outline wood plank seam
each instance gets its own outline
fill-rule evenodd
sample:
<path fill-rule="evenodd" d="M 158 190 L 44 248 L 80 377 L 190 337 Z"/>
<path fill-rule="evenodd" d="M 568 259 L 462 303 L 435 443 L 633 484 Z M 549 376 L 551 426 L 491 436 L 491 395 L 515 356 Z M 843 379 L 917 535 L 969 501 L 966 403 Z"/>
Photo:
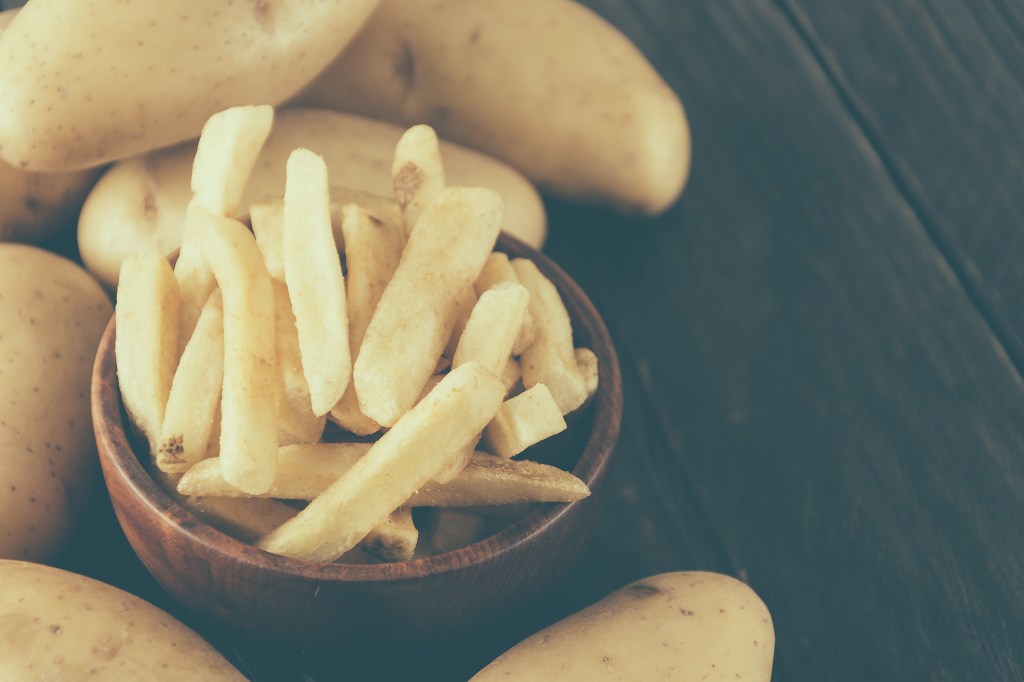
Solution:
<path fill-rule="evenodd" d="M 843 74 L 833 66 L 825 56 L 825 47 L 816 36 L 806 17 L 788 0 L 770 0 L 783 15 L 821 70 L 882 165 L 895 188 L 935 247 L 993 336 L 998 350 L 1012 367 L 1015 380 L 1024 384 L 1024 351 L 1019 351 L 1012 341 L 1013 335 L 989 298 L 981 292 L 981 288 L 964 263 L 956 255 L 956 250 L 936 225 L 936 219 L 910 186 L 886 150 L 878 135 L 871 126 Z"/>

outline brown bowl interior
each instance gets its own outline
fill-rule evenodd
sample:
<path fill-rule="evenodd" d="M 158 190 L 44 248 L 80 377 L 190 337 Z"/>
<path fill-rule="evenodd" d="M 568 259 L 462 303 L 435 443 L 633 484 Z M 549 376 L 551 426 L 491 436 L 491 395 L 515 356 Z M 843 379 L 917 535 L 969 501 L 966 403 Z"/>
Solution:
<path fill-rule="evenodd" d="M 155 483 L 139 459 L 127 423 L 116 379 L 113 318 L 101 341 L 94 370 L 92 393 L 93 417 L 103 472 L 118 518 L 133 549 L 161 585 L 190 610 L 217 623 L 275 643 L 312 648 L 348 640 L 366 645 L 399 637 L 425 642 L 438 641 L 494 623 L 502 614 L 537 595 L 565 575 L 589 538 L 598 514 L 601 486 L 620 427 L 622 400 L 618 361 L 607 330 L 588 298 L 570 278 L 548 258 L 504 233 L 496 248 L 514 257 L 530 257 L 559 290 L 573 319 L 576 346 L 590 346 L 599 358 L 599 389 L 593 401 L 576 416 L 569 431 L 552 440 L 538 458 L 568 468 L 591 487 L 593 496 L 575 503 L 545 505 L 480 542 L 446 553 L 394 564 L 317 564 L 266 553 L 213 529 L 178 504 Z"/>

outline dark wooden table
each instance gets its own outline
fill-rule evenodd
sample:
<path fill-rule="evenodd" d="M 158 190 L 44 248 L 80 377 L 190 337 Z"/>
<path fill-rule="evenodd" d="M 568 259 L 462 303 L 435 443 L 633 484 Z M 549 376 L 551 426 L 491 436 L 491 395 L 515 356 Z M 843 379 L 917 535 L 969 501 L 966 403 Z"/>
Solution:
<path fill-rule="evenodd" d="M 775 618 L 777 680 L 1024 680 L 1024 171 L 1024 3 L 1002 0 L 594 0 L 587 3 L 631 36 L 684 99 L 693 129 L 693 178 L 680 204 L 651 222 L 550 201 L 550 253 L 587 290 L 613 332 L 624 372 L 626 410 L 606 510 L 597 539 L 569 582 L 504 633 L 445 669 L 422 669 L 424 679 L 459 679 L 522 635 L 644 575 L 683 569 L 715 570 L 741 577 L 763 597 Z M 255 680 L 345 679 L 306 662 L 276 657 L 180 614 L 142 570 L 102 509 L 64 565 L 126 587 L 176 613 L 205 634 Z"/>

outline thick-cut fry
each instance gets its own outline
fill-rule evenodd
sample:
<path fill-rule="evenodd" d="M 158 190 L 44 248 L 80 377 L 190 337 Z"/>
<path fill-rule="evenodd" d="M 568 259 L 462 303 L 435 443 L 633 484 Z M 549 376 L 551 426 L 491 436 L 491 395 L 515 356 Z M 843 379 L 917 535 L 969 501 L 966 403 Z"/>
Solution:
<path fill-rule="evenodd" d="M 156 466 L 166 472 L 184 472 L 195 463 L 206 457 L 211 433 L 221 395 L 224 357 L 223 310 L 221 293 L 215 290 L 204 307 L 193 335 L 186 345 L 173 378 L 155 458 Z"/>
<path fill-rule="evenodd" d="M 574 353 L 577 363 L 579 369 L 584 378 L 589 400 L 597 391 L 599 379 L 599 368 L 598 359 L 595 353 L 589 348 L 577 348 Z"/>
<path fill-rule="evenodd" d="M 386 518 L 384 522 L 370 532 L 359 545 L 365 551 L 386 562 L 406 561 L 412 558 L 418 541 L 419 534 L 412 517 L 411 508 L 403 507 L 396 510 Z"/>
<path fill-rule="evenodd" d="M 519 395 L 504 402 L 494 419 L 484 430 L 484 440 L 488 449 L 496 455 L 507 458 L 513 457 L 532 445 L 558 433 L 566 429 L 567 425 L 559 408 L 545 384 L 537 384 Z"/>
<path fill-rule="evenodd" d="M 191 186 L 193 195 L 183 228 L 183 235 L 175 272 L 181 294 L 179 354 L 192 334 L 201 310 L 214 286 L 213 276 L 196 245 L 196 230 L 201 229 L 202 221 L 195 220 L 191 214 L 193 205 L 201 207 L 216 215 L 231 216 L 238 210 L 243 191 L 257 157 L 270 131 L 273 121 L 273 108 L 265 105 L 237 107 L 225 110 L 213 115 L 204 126 L 193 163 Z"/>
<path fill-rule="evenodd" d="M 212 214 L 201 208 L 196 208 L 205 223 L 199 235 L 201 253 L 210 265 L 222 292 L 224 309 L 224 344 L 225 348 L 220 457 L 225 478 L 250 495 L 265 492 L 273 482 L 277 455 L 276 426 L 276 370 L 274 340 L 274 297 L 270 278 L 252 234 L 239 222 Z"/>
<path fill-rule="evenodd" d="M 424 400 L 409 411 L 371 447 L 370 451 L 293 519 L 259 541 L 258 546 L 267 551 L 297 558 L 322 561 L 332 561 L 350 549 L 449 463 L 460 447 L 474 437 L 493 417 L 500 405 L 504 390 L 499 379 L 477 365 L 470 363 L 452 371 Z"/>
<path fill-rule="evenodd" d="M 486 188 L 446 188 L 423 213 L 410 237 L 398 268 L 384 292 L 366 332 L 354 368 L 354 379 L 360 407 L 364 414 L 384 426 L 391 426 L 413 405 L 423 386 L 431 375 L 451 334 L 458 311 L 457 296 L 472 285 L 495 242 L 502 220 L 503 209 L 500 195 Z"/>
<path fill-rule="evenodd" d="M 284 263 L 283 202 L 268 203 L 254 204 L 250 207 L 250 222 L 254 236 L 270 275 L 274 280 L 285 281 Z"/>
<path fill-rule="evenodd" d="M 461 337 L 453 359 L 453 368 L 468 362 L 476 362 L 499 377 L 503 375 L 507 362 L 510 358 L 513 344 L 517 337 L 529 304 L 529 292 L 521 285 L 504 283 L 483 293 L 474 307 Z"/>
<path fill-rule="evenodd" d="M 287 287 L 283 281 L 274 280 L 275 346 L 278 380 L 277 422 L 278 444 L 311 443 L 319 440 L 325 427 L 326 417 L 313 414 L 309 388 L 302 366 L 298 336 Z"/>
<path fill-rule="evenodd" d="M 395 197 L 403 213 L 404 225 L 404 233 L 407 237 L 412 231 L 424 209 L 437 198 L 446 185 L 441 156 L 435 131 L 427 125 L 417 125 L 406 130 L 396 146 L 392 167 L 392 177 Z"/>
<path fill-rule="evenodd" d="M 370 450 L 371 443 L 321 443 L 282 446 L 278 452 L 277 474 L 272 486 L 262 495 L 284 499 L 312 499 L 319 495 Z M 219 459 L 207 459 L 196 464 L 183 475 L 177 486 L 178 492 L 187 495 L 210 496 L 240 496 L 245 495 L 225 481 L 222 474 Z"/>
<path fill-rule="evenodd" d="M 123 262 L 116 304 L 116 325 L 115 356 L 122 399 L 131 420 L 149 441 L 151 450 L 156 451 L 176 365 L 178 349 L 179 295 L 177 284 L 166 258 L 157 251 L 136 254 Z"/>
<path fill-rule="evenodd" d="M 383 292 L 399 264 L 404 243 L 404 237 L 398 225 L 376 218 L 355 204 L 348 204 L 342 208 L 342 230 L 346 244 L 347 282 L 347 296 L 351 357 L 357 357 L 365 332 Z M 341 400 L 332 410 L 331 417 L 336 423 L 358 435 L 367 435 L 378 431 L 380 426 L 360 411 L 354 382 L 351 382 Z"/>
<path fill-rule="evenodd" d="M 448 366 L 452 365 L 451 360 L 454 356 L 467 323 L 478 300 L 476 293 L 472 286 L 464 286 L 457 296 L 456 310 L 452 329 L 442 355 L 442 360 L 448 360 Z"/>
<path fill-rule="evenodd" d="M 192 170 L 191 185 L 194 201 L 213 213 L 226 216 L 233 216 L 238 212 L 243 192 L 257 158 L 270 132 L 273 123 L 274 109 L 268 105 L 234 107 L 215 114 L 206 122 L 200 136 Z"/>
<path fill-rule="evenodd" d="M 520 258 L 511 262 L 520 281 L 530 292 L 529 306 L 536 328 L 536 339 L 523 353 L 520 359 L 524 386 L 528 389 L 538 384 L 545 384 L 564 415 L 580 407 L 587 398 L 587 389 L 585 381 L 576 363 L 570 317 L 556 288 L 538 269 L 532 261 Z"/>
<path fill-rule="evenodd" d="M 488 257 L 475 283 L 476 294 L 481 295 L 488 290 L 504 283 L 520 283 L 507 255 L 501 252 L 493 252 Z M 519 356 L 533 342 L 535 335 L 535 327 L 531 313 L 527 310 L 519 333 L 512 349 L 512 355 Z"/>
<path fill-rule="evenodd" d="M 429 547 L 432 554 L 440 554 L 462 548 L 483 539 L 484 534 L 485 520 L 479 515 L 469 510 L 457 509 L 438 509 L 433 512 L 429 527 Z"/>
<path fill-rule="evenodd" d="M 343 273 L 331 230 L 330 203 L 326 165 L 321 157 L 307 150 L 296 149 L 288 159 L 284 206 L 284 259 L 286 280 L 297 327 L 303 368 L 309 387 L 314 415 L 326 415 L 342 397 L 350 381 L 352 366 L 349 344 L 349 326 Z"/>
<path fill-rule="evenodd" d="M 568 502 L 586 497 L 589 493 L 585 484 L 573 475 L 554 467 L 527 460 L 509 460 L 482 452 L 475 452 L 459 475 L 447 483 L 428 482 L 404 504 L 413 507 L 435 506 L 448 507 L 499 505 L 540 502 Z M 277 478 L 267 496 L 285 499 L 313 499 L 344 474 L 369 450 L 371 444 L 357 443 L 331 444 L 316 444 L 281 447 Z M 183 494 L 208 497 L 241 497 L 243 493 L 226 482 L 221 474 L 218 459 L 208 459 L 198 463 L 181 477 L 177 490 Z"/>

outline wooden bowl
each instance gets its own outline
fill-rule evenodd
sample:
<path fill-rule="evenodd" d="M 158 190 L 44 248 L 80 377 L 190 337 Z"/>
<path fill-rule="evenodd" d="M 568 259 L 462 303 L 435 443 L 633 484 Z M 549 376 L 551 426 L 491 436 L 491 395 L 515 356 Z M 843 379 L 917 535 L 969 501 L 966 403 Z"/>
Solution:
<path fill-rule="evenodd" d="M 605 325 L 584 292 L 551 260 L 510 236 L 502 235 L 496 247 L 514 257 L 529 257 L 558 288 L 573 319 L 575 345 L 591 347 L 599 358 L 599 387 L 596 395 L 558 439 L 554 459 L 589 485 L 593 495 L 575 503 L 545 505 L 487 539 L 455 551 L 401 563 L 365 565 L 317 564 L 270 554 L 236 540 L 206 524 L 169 497 L 152 479 L 133 446 L 140 447 L 130 436 L 116 378 L 114 352 L 115 324 L 112 318 L 99 346 L 92 382 L 92 413 L 104 477 L 119 521 L 134 551 L 163 588 L 199 617 L 278 645 L 305 650 L 338 646 L 369 653 L 389 642 L 416 643 L 435 651 L 470 633 L 485 632 L 516 606 L 531 602 L 566 575 L 591 535 L 598 515 L 604 477 L 619 433 L 622 399 L 618 360 Z"/>

